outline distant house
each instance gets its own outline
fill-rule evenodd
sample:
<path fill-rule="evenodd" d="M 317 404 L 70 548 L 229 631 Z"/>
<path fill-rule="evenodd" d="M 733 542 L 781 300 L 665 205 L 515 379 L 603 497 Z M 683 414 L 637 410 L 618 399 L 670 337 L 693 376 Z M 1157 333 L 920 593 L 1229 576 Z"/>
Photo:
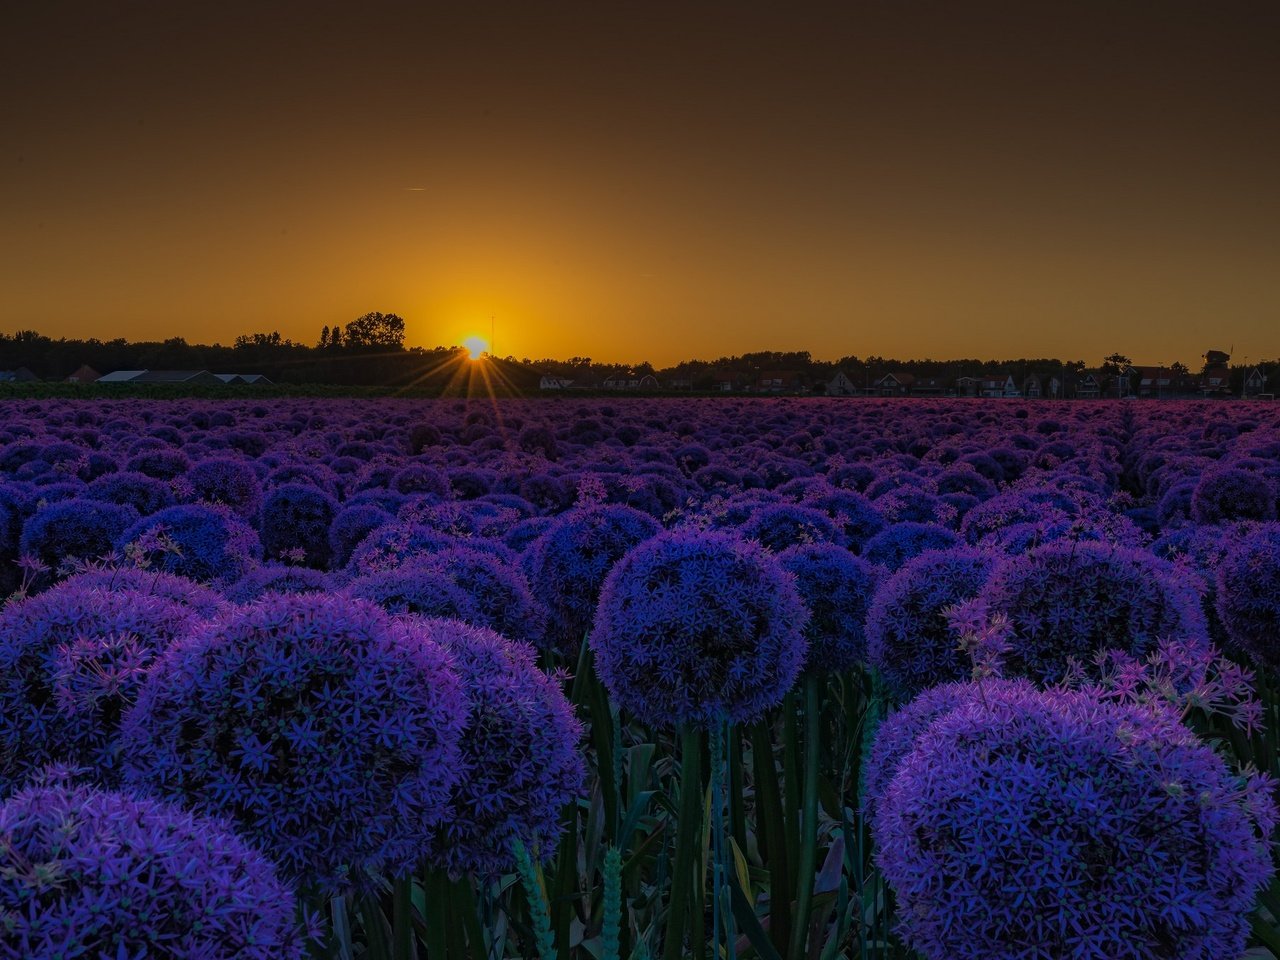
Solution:
<path fill-rule="evenodd" d="M 1054 376 L 1049 379 L 1048 386 L 1048 397 L 1051 399 L 1057 399 L 1063 395 L 1063 383 L 1058 377 Z"/>
<path fill-rule="evenodd" d="M 1204 364 L 1199 387 L 1199 392 L 1204 396 L 1212 397 L 1230 395 L 1230 355 L 1221 351 L 1209 350 L 1203 356 Z"/>
<path fill-rule="evenodd" d="M 123 370 L 109 373 L 101 377 L 97 382 L 102 383 L 153 384 L 214 385 L 223 385 L 223 381 L 216 375 L 206 370 L 193 371 L 189 370 Z"/>
<path fill-rule="evenodd" d="M 943 379 L 935 377 L 916 377 L 910 391 L 913 396 L 942 396 L 946 391 L 946 386 Z"/>
<path fill-rule="evenodd" d="M 716 376 L 713 380 L 713 391 L 725 393 L 733 392 L 735 388 L 735 380 L 730 376 L 721 374 Z"/>
<path fill-rule="evenodd" d="M 1101 394 L 1101 387 L 1096 377 L 1091 373 L 1085 373 L 1080 376 L 1076 383 L 1075 390 L 1075 396 L 1079 399 L 1098 399 Z"/>
<path fill-rule="evenodd" d="M 539 390 L 566 390 L 571 388 L 574 382 L 571 378 L 562 377 L 547 375 L 542 375 L 540 379 L 539 386 Z"/>
<path fill-rule="evenodd" d="M 1130 366 L 1125 372 L 1128 378 L 1128 386 L 1130 391 L 1140 397 L 1162 397 L 1169 394 L 1173 385 L 1172 370 L 1163 366 Z"/>
<path fill-rule="evenodd" d="M 858 388 L 843 371 L 838 371 L 835 375 L 826 385 L 826 396 L 853 396 L 859 393 Z"/>
<path fill-rule="evenodd" d="M 690 391 L 693 387 L 693 382 L 691 378 L 674 378 L 666 381 L 666 388 L 673 391 Z"/>
<path fill-rule="evenodd" d="M 7 382 L 11 383 L 24 382 L 35 382 L 39 380 L 38 376 L 26 367 L 20 367 L 13 370 L 0 371 L 0 382 Z"/>
<path fill-rule="evenodd" d="M 101 375 L 91 367 L 87 365 L 83 365 L 66 378 L 68 382 L 92 383 L 100 379 Z"/>
<path fill-rule="evenodd" d="M 1244 382 L 1243 393 L 1245 397 L 1255 397 L 1266 392 L 1267 376 L 1260 371 L 1258 367 L 1253 367 L 1247 374 Z"/>
<path fill-rule="evenodd" d="M 978 395 L 985 398 L 1015 398 L 1021 395 L 1019 390 L 1010 373 L 1001 378 L 997 376 L 984 378 L 979 382 Z"/>
<path fill-rule="evenodd" d="M 802 393 L 807 389 L 802 375 L 795 371 L 769 371 L 761 374 L 758 378 L 756 384 L 756 391 L 764 393 Z"/>
<path fill-rule="evenodd" d="M 906 396 L 911 390 L 916 378 L 912 374 L 905 372 L 895 372 L 884 375 L 874 382 L 874 390 L 877 395 L 885 397 Z"/>
<path fill-rule="evenodd" d="M 214 374 L 218 379 L 229 385 L 246 384 L 268 384 L 272 382 L 260 374 Z"/>
<path fill-rule="evenodd" d="M 659 384 L 656 378 L 651 373 L 639 377 L 633 370 L 619 374 L 615 374 L 603 381 L 602 388 L 608 390 L 622 391 L 659 390 Z"/>
<path fill-rule="evenodd" d="M 967 376 L 963 376 L 956 379 L 956 388 L 958 396 L 967 397 L 978 397 L 981 388 L 982 379 L 977 377 Z"/>
<path fill-rule="evenodd" d="M 1022 386 L 1022 394 L 1025 398 L 1032 399 L 1040 399 L 1043 395 L 1041 379 L 1033 373 L 1024 378 Z"/>

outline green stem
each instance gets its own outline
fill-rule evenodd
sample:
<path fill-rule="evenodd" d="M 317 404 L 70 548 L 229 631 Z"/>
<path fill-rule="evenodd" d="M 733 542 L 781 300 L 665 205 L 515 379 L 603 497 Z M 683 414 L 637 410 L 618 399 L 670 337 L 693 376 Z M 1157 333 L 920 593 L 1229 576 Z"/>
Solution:
<path fill-rule="evenodd" d="M 693 899 L 694 871 L 702 835 L 701 825 L 703 802 L 701 767 L 703 733 L 697 726 L 685 725 L 680 732 L 681 754 L 680 787 L 680 809 L 669 906 L 663 953 L 663 960 L 681 960 L 689 903 Z"/>
<path fill-rule="evenodd" d="M 601 960 L 620 960 L 620 937 L 622 896 L 621 885 L 621 855 L 616 847 L 611 847 L 606 854 L 604 872 L 604 891 Z"/>
<path fill-rule="evenodd" d="M 465 875 L 450 884 L 451 906 L 460 918 L 460 926 L 464 933 L 469 947 L 461 956 L 476 958 L 485 958 L 488 953 L 471 878 Z"/>
<path fill-rule="evenodd" d="M 555 871 L 553 883 L 553 901 L 550 908 L 557 952 L 562 957 L 569 957 L 573 907 L 579 886 L 578 863 L 578 843 L 579 827 L 578 806 L 575 800 L 566 804 L 562 817 L 563 832 L 555 863 Z"/>
<path fill-rule="evenodd" d="M 413 881 L 411 876 L 406 875 L 393 881 L 392 952 L 394 960 L 417 960 L 414 945 L 412 916 L 413 912 Z"/>
<path fill-rule="evenodd" d="M 783 713 L 783 755 L 784 809 L 786 829 L 786 838 L 789 850 L 796 848 L 799 842 L 800 784 L 799 727 L 796 714 L 796 698 L 794 692 L 788 692 L 784 698 Z"/>
<path fill-rule="evenodd" d="M 449 882 L 443 872 L 430 868 L 423 879 L 426 934 L 426 945 L 428 960 L 447 960 L 447 928 L 451 921 L 449 901 Z"/>
<path fill-rule="evenodd" d="M 372 960 L 385 960 L 390 954 L 390 946 L 387 935 L 386 922 L 376 896 L 372 894 L 365 894 L 360 901 L 360 909 L 363 922 L 367 947 L 366 957 Z"/>
<path fill-rule="evenodd" d="M 730 723 L 727 728 L 727 761 L 729 776 L 728 801 L 730 805 L 730 817 L 732 837 L 736 842 L 739 849 L 745 851 L 747 847 L 745 812 L 743 800 L 744 792 L 742 754 L 742 740 L 739 727 Z"/>
<path fill-rule="evenodd" d="M 771 730 L 768 720 L 762 719 L 751 726 L 751 740 L 758 821 L 764 842 L 770 879 L 770 938 L 777 950 L 786 950 L 790 920 L 790 877 L 785 830 L 776 768 L 774 763 Z"/>
<path fill-rule="evenodd" d="M 805 711 L 803 805 L 800 854 L 796 877 L 797 902 L 795 919 L 791 932 L 788 960 L 802 960 L 810 922 L 810 914 L 816 867 L 818 803 L 818 775 L 820 739 L 820 697 L 818 676 L 811 674 L 804 679 L 804 707 Z"/>

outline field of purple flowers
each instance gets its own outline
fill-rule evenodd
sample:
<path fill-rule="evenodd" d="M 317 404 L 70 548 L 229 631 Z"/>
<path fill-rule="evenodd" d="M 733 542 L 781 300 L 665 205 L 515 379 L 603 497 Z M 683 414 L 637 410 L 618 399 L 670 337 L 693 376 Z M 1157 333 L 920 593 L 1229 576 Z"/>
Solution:
<path fill-rule="evenodd" d="M 705 958 L 940 960 L 1232 960 L 1280 956 L 1280 883 L 1275 878 L 1280 709 L 1280 406 L 1269 403 L 992 403 L 932 400 L 163 401 L 7 401 L 0 410 L 0 960 L 294 958 L 387 960 Z"/>

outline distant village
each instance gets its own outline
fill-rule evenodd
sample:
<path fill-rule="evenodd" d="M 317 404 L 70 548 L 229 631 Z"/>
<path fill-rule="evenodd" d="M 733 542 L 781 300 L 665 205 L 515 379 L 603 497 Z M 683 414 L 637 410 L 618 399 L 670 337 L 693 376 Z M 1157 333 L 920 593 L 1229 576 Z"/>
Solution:
<path fill-rule="evenodd" d="M 1269 376 L 1259 365 L 1233 371 L 1229 353 L 1211 349 L 1202 354 L 1203 366 L 1197 373 L 1182 365 L 1136 365 L 1126 361 L 1086 370 L 1082 364 L 1059 364 L 1060 369 L 1050 373 L 1006 370 L 949 376 L 922 375 L 906 367 L 872 374 L 868 367 L 856 373 L 838 366 L 831 376 L 827 370 L 770 369 L 755 371 L 720 369 L 700 372 L 700 376 L 666 376 L 650 370 L 618 369 L 601 379 L 577 378 L 555 373 L 543 373 L 538 386 L 541 391 L 695 392 L 856 397 L 918 397 L 1059 399 L 1148 398 L 1273 398 L 1267 387 Z"/>
<path fill-rule="evenodd" d="M 66 378 L 66 382 L 89 384 L 157 384 L 203 386 L 268 385 L 273 382 L 263 375 L 251 373 L 214 373 L 204 370 L 117 370 L 103 375 L 87 365 L 83 365 Z M 28 368 L 21 367 L 13 370 L 0 370 L 0 383 L 28 383 L 41 382 L 41 378 Z"/>
<path fill-rule="evenodd" d="M 190 344 L 180 338 L 148 342 L 52 339 L 31 331 L 0 335 L 0 382 L 20 391 L 24 384 L 73 384 L 123 390 L 147 387 L 222 389 L 307 386 L 339 390 L 349 387 L 407 390 L 424 396 L 456 391 L 476 376 L 487 388 L 518 395 L 588 393 L 890 397 L 1018 398 L 1051 400 L 1217 398 L 1270 399 L 1280 375 L 1280 359 L 1237 362 L 1229 351 L 1205 350 L 1197 371 L 1181 363 L 1140 364 L 1116 352 L 1094 367 L 1080 360 L 1032 359 L 1005 361 L 969 359 L 900 361 L 876 356 L 818 360 L 805 351 L 763 351 L 708 360 L 688 360 L 666 367 L 601 363 L 582 356 L 561 360 L 486 356 L 480 365 L 469 362 L 464 347 L 405 347 L 402 319 L 393 314 L 370 313 L 341 328 L 324 328 L 316 346 L 293 342 L 275 332 L 238 337 L 232 346 Z"/>

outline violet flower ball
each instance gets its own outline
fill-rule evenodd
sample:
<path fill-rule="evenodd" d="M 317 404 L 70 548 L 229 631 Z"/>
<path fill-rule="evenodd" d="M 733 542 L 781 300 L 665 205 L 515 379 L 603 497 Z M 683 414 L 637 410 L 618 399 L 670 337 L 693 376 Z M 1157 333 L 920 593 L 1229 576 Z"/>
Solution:
<path fill-rule="evenodd" d="M 722 720 L 747 723 L 781 701 L 799 674 L 808 648 L 804 633 L 808 616 L 792 578 L 763 547 L 722 533 L 687 530 L 662 533 L 630 550 L 610 572 L 602 590 L 590 643 L 599 675 L 615 702 L 658 729 L 687 724 L 710 726 Z"/>

